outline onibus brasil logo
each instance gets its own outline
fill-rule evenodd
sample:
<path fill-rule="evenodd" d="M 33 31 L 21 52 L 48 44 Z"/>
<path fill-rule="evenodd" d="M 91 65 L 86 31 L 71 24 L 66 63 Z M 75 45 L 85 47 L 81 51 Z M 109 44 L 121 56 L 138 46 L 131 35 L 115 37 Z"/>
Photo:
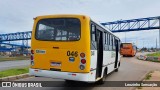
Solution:
<path fill-rule="evenodd" d="M 41 83 L 37 83 L 33 82 L 35 83 L 25 82 L 2 82 L 2 87 L 42 87 Z"/>

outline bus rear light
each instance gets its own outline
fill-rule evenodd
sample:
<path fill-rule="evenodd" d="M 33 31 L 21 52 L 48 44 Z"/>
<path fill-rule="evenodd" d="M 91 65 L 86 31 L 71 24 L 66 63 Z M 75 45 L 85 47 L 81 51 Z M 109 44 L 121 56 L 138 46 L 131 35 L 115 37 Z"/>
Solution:
<path fill-rule="evenodd" d="M 31 60 L 35 59 L 34 58 L 32 54 L 31 56 Z"/>
<path fill-rule="evenodd" d="M 82 52 L 80 55 L 81 58 L 84 58 L 85 56 L 84 52 L 83 54 Z"/>
<path fill-rule="evenodd" d="M 84 65 L 80 65 L 80 69 L 83 70 L 85 69 L 85 66 Z"/>
<path fill-rule="evenodd" d="M 33 71 L 38 72 L 40 70 L 35 70 Z"/>
<path fill-rule="evenodd" d="M 32 67 L 34 64 L 34 50 L 31 50 L 31 58 L 30 56 L 31 62 Z"/>
<path fill-rule="evenodd" d="M 85 64 L 86 62 L 85 58 L 84 60 L 83 58 L 81 61 L 82 64 Z"/>
<path fill-rule="evenodd" d="M 32 59 L 31 63 L 32 67 L 34 65 L 34 61 Z"/>
<path fill-rule="evenodd" d="M 72 74 L 72 76 L 76 76 L 76 74 Z"/>
<path fill-rule="evenodd" d="M 31 50 L 31 54 L 34 54 L 34 50 Z"/>

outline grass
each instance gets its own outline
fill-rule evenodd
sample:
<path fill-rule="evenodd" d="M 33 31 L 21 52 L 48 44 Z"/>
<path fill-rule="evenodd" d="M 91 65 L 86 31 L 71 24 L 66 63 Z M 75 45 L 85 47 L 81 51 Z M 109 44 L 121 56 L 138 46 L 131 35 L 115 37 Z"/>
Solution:
<path fill-rule="evenodd" d="M 145 77 L 143 81 L 146 80 L 150 80 L 150 79 L 152 76 L 153 71 L 152 71 L 148 73 Z M 136 88 L 138 89 L 143 89 L 143 87 L 141 86 L 139 87 Z"/>
<path fill-rule="evenodd" d="M 26 68 L 18 68 L 12 69 L 1 71 L 0 72 L 0 78 L 9 76 L 18 75 L 26 73 L 30 72 L 29 71 L 29 67 L 24 67 Z"/>
<path fill-rule="evenodd" d="M 160 61 L 156 60 L 148 60 L 147 61 L 151 62 L 160 63 Z M 146 60 L 142 60 L 142 61 L 146 61 Z M 138 60 L 140 60 L 139 58 Z"/>
<path fill-rule="evenodd" d="M 152 76 L 152 73 L 155 71 L 152 71 L 148 73 L 145 77 L 143 81 L 148 80 L 150 80 Z M 139 88 L 138 86 L 136 90 L 139 89 L 143 89 L 143 86 L 140 86 Z"/>
<path fill-rule="evenodd" d="M 156 60 L 150 60 L 151 62 L 155 62 L 160 63 L 160 61 Z"/>
<path fill-rule="evenodd" d="M 18 56 L 16 57 L 0 57 L 0 63 L 2 61 L 6 61 L 19 60 L 29 60 L 30 58 L 30 56 Z"/>
<path fill-rule="evenodd" d="M 147 54 L 147 56 L 151 56 L 160 57 L 160 52 L 155 52 L 157 53 Z"/>
<path fill-rule="evenodd" d="M 149 79 L 153 76 L 152 75 L 151 73 L 153 72 L 151 72 L 147 74 L 144 79 L 147 80 L 151 80 Z"/>
<path fill-rule="evenodd" d="M 155 52 L 157 53 L 147 54 L 147 56 L 156 57 L 160 57 L 160 52 Z M 156 62 L 160 63 L 160 60 L 147 60 L 152 62 Z"/>

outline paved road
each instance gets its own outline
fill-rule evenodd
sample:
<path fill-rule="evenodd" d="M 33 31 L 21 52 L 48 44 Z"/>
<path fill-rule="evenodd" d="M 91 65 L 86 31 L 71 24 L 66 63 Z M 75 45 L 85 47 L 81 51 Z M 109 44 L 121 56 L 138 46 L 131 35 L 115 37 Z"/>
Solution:
<path fill-rule="evenodd" d="M 15 61 L 6 61 L 0 62 L 0 71 L 3 70 L 14 68 L 21 67 L 29 66 L 30 62 L 29 60 L 19 60 Z"/>
<path fill-rule="evenodd" d="M 142 61 L 138 60 L 134 57 L 124 57 L 122 58 L 121 67 L 119 68 L 119 72 L 114 72 L 110 75 L 107 77 L 106 81 L 139 81 L 143 79 L 147 73 L 153 70 L 160 70 L 160 65 L 159 63 L 149 62 Z M 79 88 L 73 87 L 75 88 L 67 87 L 54 87 L 38 88 L 7 88 L 3 89 L 5 88 L 0 88 L 0 90 L 2 89 L 3 90 L 22 90 L 20 89 L 25 90 L 31 90 L 29 89 L 38 90 L 131 90 L 135 88 L 127 87 L 120 87 L 122 88 L 114 87 L 98 87 L 94 86 L 96 87 L 84 87 Z M 29 78 L 18 80 L 21 81 L 57 81 L 58 79 L 45 78 L 35 77 L 31 77 Z M 62 82 L 61 84 L 66 84 Z M 139 53 L 136 55 L 140 55 Z M 147 53 L 142 53 L 145 54 Z"/>

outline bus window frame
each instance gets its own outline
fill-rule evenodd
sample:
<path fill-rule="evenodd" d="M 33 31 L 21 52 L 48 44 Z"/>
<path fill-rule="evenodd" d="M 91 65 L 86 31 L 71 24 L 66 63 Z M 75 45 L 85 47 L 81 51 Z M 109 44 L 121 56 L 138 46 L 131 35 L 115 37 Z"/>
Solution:
<path fill-rule="evenodd" d="M 69 42 L 80 41 L 81 39 L 82 25 L 82 23 L 80 19 L 78 18 L 77 18 L 67 17 L 69 18 L 65 17 L 63 18 L 47 18 L 39 19 L 35 25 L 36 25 L 36 26 L 34 30 L 35 31 L 34 35 L 34 39 L 38 40 L 39 41 L 44 41 L 57 42 Z M 38 24 L 41 20 L 45 20 L 46 19 L 75 19 L 79 20 L 80 24 L 80 28 L 79 26 L 80 30 L 80 38 L 76 40 L 44 40 L 46 39 L 42 40 L 36 38 L 36 36 L 37 32 Z M 67 33 L 67 35 L 68 35 L 68 34 Z"/>
<path fill-rule="evenodd" d="M 91 20 L 90 23 L 90 41 L 91 45 L 90 43 L 91 47 L 91 50 L 97 50 L 97 45 L 96 36 L 96 26 Z M 95 31 L 95 34 L 94 32 L 95 36 L 95 38 L 94 36 L 95 40 L 96 41 L 93 41 L 92 36 L 93 32 L 92 34 L 92 26 L 94 26 L 95 28 L 94 27 Z"/>

